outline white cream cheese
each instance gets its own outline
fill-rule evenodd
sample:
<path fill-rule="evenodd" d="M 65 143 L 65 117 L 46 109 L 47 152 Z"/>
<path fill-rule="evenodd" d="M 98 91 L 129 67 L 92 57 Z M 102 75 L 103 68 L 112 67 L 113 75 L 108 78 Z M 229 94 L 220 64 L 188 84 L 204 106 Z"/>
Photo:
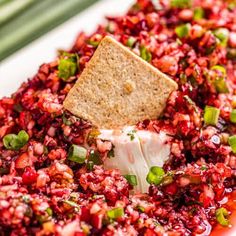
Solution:
<path fill-rule="evenodd" d="M 100 134 L 98 138 L 111 141 L 114 146 L 114 156 L 106 160 L 105 164 L 105 168 L 109 169 L 112 168 L 116 168 L 120 170 L 122 174 L 131 174 L 136 175 L 137 179 L 138 185 L 135 189 L 141 192 L 147 192 L 149 185 L 146 180 L 146 177 L 149 171 L 150 167 L 155 166 L 162 167 L 169 157 L 170 151 L 170 146 L 167 142 L 167 135 L 163 132 L 157 133 L 149 131 L 141 130 L 137 130 L 132 126 L 128 126 L 121 130 L 100 130 Z"/>

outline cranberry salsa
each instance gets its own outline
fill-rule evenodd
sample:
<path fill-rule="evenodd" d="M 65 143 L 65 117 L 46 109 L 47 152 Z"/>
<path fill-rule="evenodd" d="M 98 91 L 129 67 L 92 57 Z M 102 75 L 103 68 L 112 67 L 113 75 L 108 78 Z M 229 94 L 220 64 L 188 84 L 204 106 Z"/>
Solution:
<path fill-rule="evenodd" d="M 107 17 L 107 25 L 98 27 L 92 35 L 80 33 L 70 51 L 59 51 L 56 61 L 41 65 L 36 75 L 22 85 L 10 98 L 6 97 L 0 99 L 0 235 L 65 235 L 69 236 L 102 235 L 143 235 L 147 236 L 162 235 L 179 236 L 198 235 L 207 236 L 217 228 L 221 227 L 227 229 L 236 224 L 232 217 L 236 203 L 231 201 L 236 185 L 236 1 L 216 0 L 138 0 L 123 17 Z M 103 164 L 106 159 L 113 158 L 114 148 L 111 142 L 98 139 L 99 131 L 88 122 L 74 116 L 64 109 L 62 105 L 63 101 L 96 49 L 100 41 L 106 35 L 110 35 L 148 62 L 177 82 L 179 89 L 170 95 L 163 115 L 160 119 L 140 121 L 135 128 L 157 132 L 165 132 L 170 138 L 170 155 L 163 167 L 152 166 L 145 180 L 150 184 L 148 193 L 139 193 L 133 190 L 138 181 L 135 175 L 122 175 L 118 169 L 105 169 Z"/>

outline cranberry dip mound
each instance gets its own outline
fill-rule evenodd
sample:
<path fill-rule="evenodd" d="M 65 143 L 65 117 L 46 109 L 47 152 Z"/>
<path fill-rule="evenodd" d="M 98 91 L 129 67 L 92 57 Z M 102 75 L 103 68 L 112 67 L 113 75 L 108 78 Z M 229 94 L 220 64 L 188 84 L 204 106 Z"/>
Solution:
<path fill-rule="evenodd" d="M 0 98 L 0 236 L 52 236 L 84 236 L 89 235 L 114 236 L 191 236 L 226 235 L 233 232 L 236 226 L 236 2 L 228 0 L 137 0 L 123 16 L 107 17 L 107 24 L 99 26 L 93 34 L 80 33 L 69 51 L 60 51 L 54 61 L 41 65 L 35 76 L 26 82 L 10 97 Z M 114 125 L 115 118 L 110 120 L 113 124 L 112 129 L 96 126 L 90 119 L 86 120 L 72 113 L 62 105 L 75 83 L 80 85 L 80 77 L 101 42 L 107 36 L 120 43 L 127 50 L 164 74 L 175 87 L 166 98 L 161 114 L 157 114 L 156 118 L 147 119 L 116 129 Z M 143 108 L 133 107 L 133 119 L 139 111 L 143 113 L 156 106 L 159 99 L 158 96 L 142 104 Z M 142 76 L 136 84 L 128 77 L 124 88 L 127 95 L 142 85 Z M 101 114 L 108 116 L 110 110 L 103 108 L 102 112 L 98 109 L 92 111 L 101 122 Z M 94 90 L 93 96 L 97 103 L 101 94 Z M 126 117 L 123 113 L 124 120 L 131 116 L 128 102 Z M 75 103 L 90 102 L 80 94 L 81 98 Z M 144 98 L 140 93 L 133 97 L 139 101 Z M 102 82 L 104 78 L 95 77 L 94 83 Z M 143 85 L 143 96 L 149 96 Z M 111 86 L 110 90 L 112 94 L 117 88 Z M 114 102 L 109 97 L 105 104 Z M 90 92 L 97 86 L 90 86 Z M 143 78 L 145 85 L 149 79 Z M 120 71 L 127 67 L 120 66 Z M 101 99 L 99 106 L 105 102 Z"/>

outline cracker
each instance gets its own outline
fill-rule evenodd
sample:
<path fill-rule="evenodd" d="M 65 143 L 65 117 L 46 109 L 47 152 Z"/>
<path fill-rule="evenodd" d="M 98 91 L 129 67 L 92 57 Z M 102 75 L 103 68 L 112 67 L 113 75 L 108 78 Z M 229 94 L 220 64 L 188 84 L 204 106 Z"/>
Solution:
<path fill-rule="evenodd" d="M 147 119 L 154 119 L 160 116 L 166 105 L 166 102 L 171 92 L 177 89 L 177 85 L 174 81 L 154 67 L 133 53 L 127 48 L 111 37 L 106 36 L 101 42 L 94 54 L 88 63 L 75 84 L 68 94 L 63 104 L 65 108 L 75 115 L 91 122 L 100 128 L 118 128 L 127 125 L 133 125 L 140 121 Z"/>

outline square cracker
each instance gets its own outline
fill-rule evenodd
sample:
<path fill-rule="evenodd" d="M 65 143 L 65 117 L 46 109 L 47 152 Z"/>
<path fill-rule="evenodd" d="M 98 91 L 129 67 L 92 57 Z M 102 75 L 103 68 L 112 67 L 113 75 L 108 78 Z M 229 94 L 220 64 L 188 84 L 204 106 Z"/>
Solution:
<path fill-rule="evenodd" d="M 153 119 L 158 117 L 162 112 L 165 107 L 167 99 L 171 92 L 177 89 L 177 84 L 167 76 L 151 65 L 133 53 L 128 49 L 111 37 L 106 36 L 100 43 L 94 54 L 88 63 L 75 84 L 68 94 L 63 104 L 65 108 L 75 115 L 82 118 L 90 121 L 100 128 L 118 128 L 127 125 L 133 125 L 145 119 Z"/>

